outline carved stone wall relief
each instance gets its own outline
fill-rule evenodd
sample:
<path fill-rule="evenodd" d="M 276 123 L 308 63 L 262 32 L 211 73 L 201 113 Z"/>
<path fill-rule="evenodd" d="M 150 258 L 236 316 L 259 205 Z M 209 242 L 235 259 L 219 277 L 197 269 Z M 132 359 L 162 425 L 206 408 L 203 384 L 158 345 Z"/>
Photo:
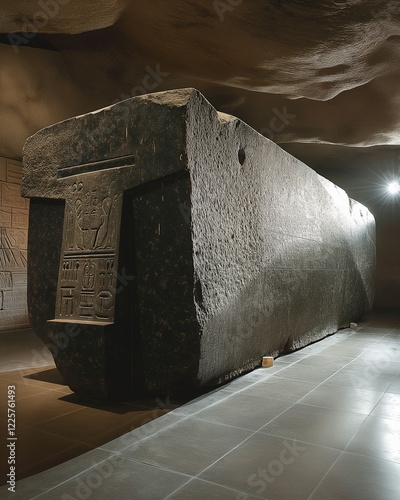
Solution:
<path fill-rule="evenodd" d="M 20 190 L 22 167 L 20 162 L 0 157 L 0 331 L 12 328 L 20 328 L 28 325 L 26 289 L 27 285 L 27 244 L 29 201 L 21 197 Z"/>

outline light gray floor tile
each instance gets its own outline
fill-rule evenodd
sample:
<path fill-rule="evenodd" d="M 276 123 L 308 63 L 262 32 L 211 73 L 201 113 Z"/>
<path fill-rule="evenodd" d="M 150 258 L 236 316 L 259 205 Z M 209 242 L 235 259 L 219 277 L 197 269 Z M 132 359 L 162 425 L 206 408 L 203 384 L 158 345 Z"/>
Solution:
<path fill-rule="evenodd" d="M 295 403 L 309 392 L 315 388 L 317 383 L 299 380 L 294 380 L 282 378 L 278 376 L 274 376 L 269 378 L 269 379 L 254 385 L 246 390 L 246 395 L 252 395 L 262 397 L 274 398 Z"/>
<path fill-rule="evenodd" d="M 355 372 L 365 377 L 375 376 L 377 374 L 382 374 L 397 377 L 400 371 L 400 363 L 396 363 L 390 362 L 381 358 L 374 361 L 362 360 L 358 358 L 352 362 L 344 367 L 342 370 L 343 371 Z"/>
<path fill-rule="evenodd" d="M 85 472 L 79 476 L 40 496 L 37 500 L 76 499 L 107 500 L 113 499 L 154 500 L 162 500 L 190 479 L 186 476 L 119 457 L 115 457 Z"/>
<path fill-rule="evenodd" d="M 177 425 L 169 428 L 144 441 L 121 452 L 123 456 L 169 469 L 170 470 L 195 475 L 236 446 L 249 436 L 252 432 L 245 430 L 191 418 L 183 421 Z"/>
<path fill-rule="evenodd" d="M 338 370 L 338 368 L 329 366 L 317 365 L 316 364 L 312 365 L 302 364 L 297 363 L 282 370 L 278 375 L 283 378 L 288 378 L 298 380 L 304 380 L 310 382 L 322 382 Z"/>
<path fill-rule="evenodd" d="M 397 346 L 393 346 L 393 342 L 381 342 L 380 345 L 374 344 L 371 348 L 367 350 L 356 359 L 361 362 L 371 362 L 378 365 L 381 364 L 393 363 L 398 364 L 400 363 L 400 351 Z"/>
<path fill-rule="evenodd" d="M 359 413 L 367 415 L 371 413 L 383 394 L 377 391 L 372 391 L 360 389 L 355 389 L 352 387 L 346 387 L 330 384 L 326 382 L 315 389 L 301 400 L 301 403 L 329 408 L 340 409 L 346 412 Z"/>
<path fill-rule="evenodd" d="M 265 426 L 261 431 L 270 434 L 290 439 L 294 439 L 314 444 L 343 450 L 352 438 L 360 428 L 366 417 L 365 415 L 344 412 L 339 409 L 324 408 L 320 407 L 296 404 L 274 420 Z"/>
<path fill-rule="evenodd" d="M 399 482 L 400 474 L 400 464 L 395 463 L 364 456 L 344 452 L 334 466 L 329 472 L 315 492 L 310 498 L 310 500 L 398 500 L 400 488 Z"/>
<path fill-rule="evenodd" d="M 348 358 L 344 357 L 332 356 L 325 353 L 322 350 L 321 353 L 309 356 L 298 363 L 296 363 L 300 366 L 306 366 L 315 367 L 313 366 L 329 367 L 337 370 L 341 368 L 352 361 L 353 361 L 353 358 L 349 357 Z"/>
<path fill-rule="evenodd" d="M 368 416 L 360 429 L 347 447 L 346 451 L 374 457 L 400 463 L 400 422 L 397 420 Z"/>
<path fill-rule="evenodd" d="M 398 377 L 397 377 L 388 388 L 386 391 L 387 393 L 400 394 L 400 378 Z"/>
<path fill-rule="evenodd" d="M 327 346 L 326 348 L 321 351 L 321 355 L 326 354 L 330 356 L 334 356 L 343 359 L 343 365 L 349 358 L 353 359 L 363 353 L 367 350 L 368 346 L 361 342 L 357 345 L 345 340 L 343 341 L 331 346 Z"/>
<path fill-rule="evenodd" d="M 212 422 L 224 423 L 224 424 L 243 428 L 256 431 L 291 406 L 290 402 L 264 397 L 248 395 L 246 390 L 246 394 L 241 393 L 233 395 L 228 399 L 220 403 L 207 408 L 196 414 L 196 418 L 203 419 Z"/>
<path fill-rule="evenodd" d="M 392 419 L 400 420 L 400 395 L 396 394 L 386 393 L 381 399 L 371 414 L 373 416 Z"/>
<path fill-rule="evenodd" d="M 347 387 L 352 387 L 355 389 L 361 389 L 382 392 L 386 391 L 392 383 L 395 377 L 383 374 L 378 371 L 365 370 L 360 372 L 350 371 L 344 369 L 330 377 L 326 382 L 333 385 L 337 385 Z"/>
<path fill-rule="evenodd" d="M 263 434 L 257 433 L 244 443 L 201 474 L 200 478 L 271 500 L 286 499 L 307 500 L 309 496 L 318 482 L 330 468 L 340 453 L 338 450 L 306 444 Z"/>

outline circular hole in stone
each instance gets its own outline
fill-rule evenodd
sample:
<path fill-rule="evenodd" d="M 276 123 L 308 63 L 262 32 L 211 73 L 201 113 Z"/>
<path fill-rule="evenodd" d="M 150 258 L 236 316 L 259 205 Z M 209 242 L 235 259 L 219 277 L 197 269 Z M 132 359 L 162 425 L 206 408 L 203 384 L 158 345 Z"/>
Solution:
<path fill-rule="evenodd" d="M 239 163 L 242 165 L 244 164 L 246 157 L 244 149 L 240 148 L 242 149 L 239 149 L 238 154 Z"/>

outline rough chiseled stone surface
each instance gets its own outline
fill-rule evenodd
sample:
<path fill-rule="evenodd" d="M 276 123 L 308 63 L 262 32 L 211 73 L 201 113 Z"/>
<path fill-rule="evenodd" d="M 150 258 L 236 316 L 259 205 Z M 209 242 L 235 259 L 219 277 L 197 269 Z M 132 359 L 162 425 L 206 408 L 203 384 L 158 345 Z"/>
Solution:
<path fill-rule="evenodd" d="M 73 391 L 98 399 L 125 398 L 143 392 L 170 393 L 180 389 L 221 382 L 260 364 L 261 357 L 291 351 L 332 333 L 358 319 L 373 302 L 375 251 L 375 220 L 366 208 L 347 197 L 346 193 L 234 117 L 217 112 L 199 92 L 190 88 L 133 98 L 96 112 L 74 118 L 39 131 L 25 144 L 23 194 L 32 199 L 29 244 L 29 283 L 30 317 L 37 334 L 51 347 L 58 367 Z"/>

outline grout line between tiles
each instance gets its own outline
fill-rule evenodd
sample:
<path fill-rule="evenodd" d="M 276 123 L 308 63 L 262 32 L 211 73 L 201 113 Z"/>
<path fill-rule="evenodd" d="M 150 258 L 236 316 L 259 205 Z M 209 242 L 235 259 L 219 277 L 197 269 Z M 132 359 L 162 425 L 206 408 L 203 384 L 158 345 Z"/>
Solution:
<path fill-rule="evenodd" d="M 342 456 L 344 453 L 344 451 L 342 451 L 338 456 L 331 466 L 326 472 L 316 486 L 312 491 L 310 495 L 307 500 L 311 500 L 313 495 L 314 495 L 329 473 L 331 471 Z"/>

